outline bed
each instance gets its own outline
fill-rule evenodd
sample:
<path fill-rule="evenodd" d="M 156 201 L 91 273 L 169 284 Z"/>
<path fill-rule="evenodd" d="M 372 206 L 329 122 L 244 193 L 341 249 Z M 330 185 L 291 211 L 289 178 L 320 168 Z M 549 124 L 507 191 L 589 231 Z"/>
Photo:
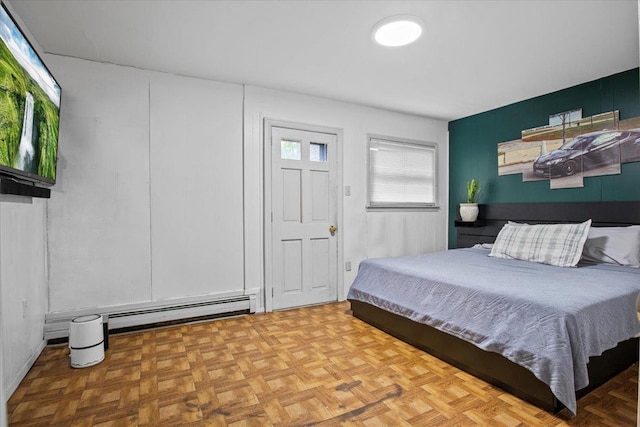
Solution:
<path fill-rule="evenodd" d="M 603 383 L 638 360 L 638 344 L 635 335 L 639 332 L 635 304 L 640 288 L 640 269 L 600 263 L 580 264 L 578 268 L 565 268 L 519 260 L 488 257 L 490 249 L 475 247 L 409 257 L 367 260 L 363 262 L 348 295 L 354 316 L 549 411 L 556 412 L 566 406 L 571 416 L 576 414 L 576 399 Z M 531 224 L 592 221 L 592 227 L 620 227 L 640 224 L 640 202 L 613 202 L 608 203 L 523 204 L 519 205 L 481 205 L 479 221 L 483 226 L 465 228 L 466 244 L 492 242 L 507 221 L 513 220 Z"/>

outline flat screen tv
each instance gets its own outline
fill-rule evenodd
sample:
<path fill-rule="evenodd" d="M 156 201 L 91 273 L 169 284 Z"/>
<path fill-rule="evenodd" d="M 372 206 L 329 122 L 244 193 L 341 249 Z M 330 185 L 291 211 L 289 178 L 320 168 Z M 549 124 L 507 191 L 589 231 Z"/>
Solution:
<path fill-rule="evenodd" d="M 55 184 L 58 152 L 60 87 L 11 16 L 3 4 L 0 10 L 0 176 L 8 176 L 36 184 L 51 185 Z"/>

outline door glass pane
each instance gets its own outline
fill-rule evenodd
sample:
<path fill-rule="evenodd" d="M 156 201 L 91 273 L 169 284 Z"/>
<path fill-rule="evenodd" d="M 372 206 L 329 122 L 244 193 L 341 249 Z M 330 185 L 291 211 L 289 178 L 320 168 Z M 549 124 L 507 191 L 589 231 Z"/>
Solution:
<path fill-rule="evenodd" d="M 301 143 L 298 141 L 283 140 L 281 142 L 281 159 L 297 160 L 301 160 Z"/>
<path fill-rule="evenodd" d="M 315 143 L 311 142 L 310 145 L 310 161 L 321 162 L 327 162 L 327 145 L 320 143 Z"/>

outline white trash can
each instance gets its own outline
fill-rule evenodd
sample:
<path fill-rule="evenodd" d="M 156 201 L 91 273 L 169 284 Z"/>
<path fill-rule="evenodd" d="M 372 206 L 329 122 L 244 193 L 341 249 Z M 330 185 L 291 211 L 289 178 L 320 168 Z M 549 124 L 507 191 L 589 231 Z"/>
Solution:
<path fill-rule="evenodd" d="M 71 367 L 76 368 L 82 368 L 92 366 L 102 361 L 105 358 L 104 345 L 103 320 L 101 315 L 88 315 L 74 318 L 69 325 L 69 343 L 71 363 Z"/>

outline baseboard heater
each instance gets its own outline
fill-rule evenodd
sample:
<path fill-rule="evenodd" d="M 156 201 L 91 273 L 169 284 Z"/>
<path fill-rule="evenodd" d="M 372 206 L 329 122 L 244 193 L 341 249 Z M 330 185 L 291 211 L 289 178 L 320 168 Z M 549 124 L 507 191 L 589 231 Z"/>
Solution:
<path fill-rule="evenodd" d="M 244 295 L 221 299 L 201 300 L 190 300 L 178 302 L 151 303 L 109 308 L 86 309 L 61 313 L 50 313 L 45 316 L 45 329 L 44 338 L 48 341 L 64 339 L 68 337 L 69 323 L 73 318 L 84 315 L 91 314 L 108 315 L 108 327 L 109 331 L 120 330 L 130 330 L 156 324 L 165 324 L 174 322 L 220 317 L 227 315 L 248 314 L 256 313 L 256 302 L 255 295 Z"/>

